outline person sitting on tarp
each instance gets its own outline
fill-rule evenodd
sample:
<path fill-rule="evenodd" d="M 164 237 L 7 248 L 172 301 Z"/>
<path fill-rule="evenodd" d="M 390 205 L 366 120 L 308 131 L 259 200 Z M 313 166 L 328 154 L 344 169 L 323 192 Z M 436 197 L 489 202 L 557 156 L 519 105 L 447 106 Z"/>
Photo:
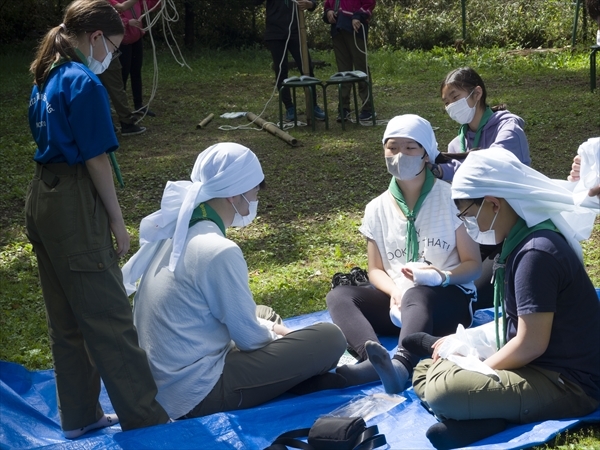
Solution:
<path fill-rule="evenodd" d="M 457 169 L 471 151 L 482 149 L 489 151 L 504 149 L 511 151 L 526 165 L 530 165 L 531 161 L 528 141 L 524 131 L 525 121 L 520 117 L 510 112 L 504 104 L 489 106 L 486 86 L 480 75 L 472 67 L 460 67 L 449 72 L 441 83 L 440 92 L 446 111 L 452 120 L 459 124 L 458 134 L 448 145 L 447 153 L 441 154 L 431 165 L 432 173 L 445 181 L 451 182 Z M 492 260 L 499 250 L 497 246 L 481 245 L 480 249 L 483 264 L 481 276 L 475 281 L 478 296 L 477 309 L 490 308 L 493 303 L 493 293 L 491 281 Z"/>
<path fill-rule="evenodd" d="M 305 388 L 308 383 L 312 390 L 327 387 L 340 387 L 326 383 L 342 377 L 326 373 L 334 367 L 346 348 L 346 340 L 338 327 L 330 323 L 318 323 L 293 332 L 281 324 L 279 316 L 269 307 L 257 307 L 248 284 L 248 267 L 239 246 L 226 237 L 226 228 L 248 226 L 256 216 L 259 190 L 264 186 L 264 175 L 257 157 L 250 149 L 234 143 L 218 143 L 200 153 L 192 170 L 191 181 L 167 182 L 159 210 L 143 219 L 140 226 L 141 248 L 123 268 L 124 281 L 129 293 L 135 290 L 134 282 L 141 276 L 134 302 L 134 323 L 137 328 L 141 347 L 145 349 L 158 387 L 157 398 L 173 418 L 192 418 L 219 412 L 253 407 L 268 401 L 293 388 Z"/>
<path fill-rule="evenodd" d="M 357 364 L 338 367 L 337 373 L 345 377 L 349 385 L 363 384 L 381 379 L 387 393 L 399 393 L 405 389 L 413 369 L 421 358 L 402 346 L 402 339 L 412 333 L 423 332 L 445 335 L 454 332 L 458 323 L 468 327 L 472 321 L 472 302 L 477 298 L 473 282 L 480 274 L 481 262 L 478 246 L 468 235 L 458 216 L 459 212 L 451 199 L 450 185 L 435 178 L 426 165 L 438 155 L 436 139 L 430 122 L 416 115 L 408 114 L 395 117 L 388 123 L 382 141 L 387 170 L 392 176 L 388 190 L 370 202 L 366 207 L 360 230 L 367 240 L 368 274 L 372 287 L 354 286 L 337 286 L 329 292 L 326 300 L 333 322 L 339 325 L 353 350 L 358 354 L 362 361 Z M 399 336 L 399 346 L 392 360 L 376 335 Z M 389 372 L 394 372 L 393 382 L 385 382 L 390 379 Z"/>
<path fill-rule="evenodd" d="M 492 371 L 487 374 L 464 369 L 448 359 L 439 358 L 437 351 L 445 340 L 435 341 L 433 359 L 422 360 L 415 369 L 413 379 L 414 391 L 442 422 L 431 427 L 427 435 L 437 448 L 464 446 L 502 430 L 509 423 L 523 423 L 582 416 L 593 412 L 600 404 L 600 304 L 582 260 L 582 251 L 578 241 L 589 238 L 597 211 L 575 205 L 572 194 L 562 180 L 552 180 L 523 164 L 508 150 L 473 152 L 457 171 L 452 186 L 452 196 L 464 215 L 465 226 L 473 239 L 480 242 L 488 236 L 504 246 L 495 263 L 495 303 L 502 306 L 504 327 L 498 326 L 496 352 L 483 361 Z"/>

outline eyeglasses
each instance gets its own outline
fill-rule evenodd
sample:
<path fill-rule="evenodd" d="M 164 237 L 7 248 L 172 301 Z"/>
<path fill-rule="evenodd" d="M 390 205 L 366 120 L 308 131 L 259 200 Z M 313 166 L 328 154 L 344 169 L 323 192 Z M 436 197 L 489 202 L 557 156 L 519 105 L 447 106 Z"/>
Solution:
<path fill-rule="evenodd" d="M 108 37 L 109 36 L 104 35 L 105 38 L 112 44 L 115 49 L 112 53 L 112 59 L 114 59 L 120 56 L 122 53 L 119 49 L 119 47 L 114 44 Z"/>
<path fill-rule="evenodd" d="M 470 208 L 475 204 L 476 204 L 476 201 L 472 201 L 463 211 L 456 214 L 457 218 L 464 222 L 465 219 L 465 215 Z"/>

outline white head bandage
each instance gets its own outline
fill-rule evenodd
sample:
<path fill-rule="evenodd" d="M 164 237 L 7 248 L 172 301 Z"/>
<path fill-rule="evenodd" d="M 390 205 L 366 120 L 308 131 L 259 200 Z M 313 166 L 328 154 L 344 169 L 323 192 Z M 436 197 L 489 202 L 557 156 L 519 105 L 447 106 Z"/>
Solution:
<path fill-rule="evenodd" d="M 144 273 L 161 241 L 173 237 L 173 246 L 168 269 L 174 271 L 185 244 L 189 223 L 194 209 L 201 203 L 214 198 L 225 198 L 242 194 L 258 186 L 265 178 L 257 157 L 250 149 L 235 143 L 220 143 L 207 148 L 198 156 L 191 174 L 191 181 L 168 181 L 161 201 L 161 209 L 142 219 L 140 226 L 140 249 L 127 263 L 123 268 L 124 282 L 129 294 L 135 291 L 135 283 Z"/>
<path fill-rule="evenodd" d="M 489 195 L 505 199 L 520 217 L 524 219 L 529 227 L 536 225 L 549 218 L 565 237 L 581 260 L 582 253 L 579 241 L 589 238 L 592 230 L 596 214 L 593 210 L 575 205 L 568 181 L 553 180 L 520 162 L 514 154 L 507 150 L 495 148 L 491 150 L 483 150 L 470 153 L 455 174 L 452 185 L 452 199 L 476 199 Z"/>
<path fill-rule="evenodd" d="M 410 114 L 393 117 L 388 123 L 382 141 L 383 145 L 390 138 L 410 138 L 422 145 L 426 151 L 429 157 L 429 161 L 433 163 L 439 154 L 437 142 L 431 125 L 428 121 L 417 115 Z"/>

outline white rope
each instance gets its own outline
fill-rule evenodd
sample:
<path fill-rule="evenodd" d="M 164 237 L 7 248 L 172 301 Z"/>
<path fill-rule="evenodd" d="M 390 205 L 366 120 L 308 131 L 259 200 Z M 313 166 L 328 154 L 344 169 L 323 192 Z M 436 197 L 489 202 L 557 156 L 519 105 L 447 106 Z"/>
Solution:
<path fill-rule="evenodd" d="M 283 127 L 280 127 L 280 122 L 265 122 L 263 126 L 259 128 L 251 125 L 257 120 L 255 120 L 246 125 L 234 126 L 226 125 L 222 125 L 217 128 L 224 131 L 243 130 L 247 130 L 262 131 L 267 124 L 272 124 L 285 131 L 291 129 L 295 127 L 294 122 L 284 122 Z M 302 127 L 307 126 L 307 123 L 301 121 L 297 121 L 295 126 Z"/>
<path fill-rule="evenodd" d="M 150 37 L 153 55 L 153 79 L 151 93 L 147 103 L 139 109 L 133 112 L 142 113 L 140 121 L 146 116 L 149 109 L 149 106 L 155 97 L 158 87 L 158 64 L 156 52 L 156 45 L 153 37 L 152 30 L 153 26 L 160 20 L 162 21 L 164 37 L 175 61 L 182 67 L 186 67 L 191 70 L 191 68 L 185 61 L 170 26 L 170 22 L 177 22 L 180 18 L 173 0 L 162 0 L 149 10 L 146 1 L 143 1 L 144 12 L 138 19 L 142 24 L 145 17 L 150 19 L 147 27 L 141 29 L 147 31 Z M 167 28 L 177 50 L 179 58 L 176 56 L 167 36 Z M 151 19 L 150 13 L 154 12 L 159 7 L 157 14 Z"/>
<path fill-rule="evenodd" d="M 283 62 L 287 59 L 287 49 L 291 34 L 291 30 L 294 18 L 297 11 L 297 6 L 294 4 L 291 20 L 288 26 L 288 35 L 285 43 L 283 55 L 278 67 L 278 72 L 274 88 L 270 97 L 265 104 L 261 112 L 254 120 L 247 124 L 238 126 L 223 125 L 217 128 L 224 131 L 243 130 L 253 130 L 262 131 L 264 127 L 257 128 L 252 126 L 258 118 L 262 116 L 266 110 L 267 107 L 275 95 L 278 91 L 278 86 L 282 71 Z M 293 121 L 291 127 L 285 122 L 283 129 L 285 130 L 293 127 Z M 266 122 L 265 125 L 268 123 L 273 123 L 271 122 Z M 279 123 L 275 124 L 279 127 Z"/>
<path fill-rule="evenodd" d="M 367 78 L 369 83 L 371 83 L 370 72 L 368 64 L 368 53 L 366 37 L 365 26 L 361 23 L 361 27 L 363 38 L 365 52 L 358 46 L 356 39 L 356 32 L 353 33 L 354 40 L 355 46 L 359 52 L 365 55 L 365 62 Z M 367 93 L 367 97 L 362 104 L 360 109 L 362 110 L 369 100 L 370 98 L 369 96 L 370 94 L 368 89 Z M 375 114 L 375 110 L 370 113 Z M 371 88 L 372 90 L 372 85 Z"/>

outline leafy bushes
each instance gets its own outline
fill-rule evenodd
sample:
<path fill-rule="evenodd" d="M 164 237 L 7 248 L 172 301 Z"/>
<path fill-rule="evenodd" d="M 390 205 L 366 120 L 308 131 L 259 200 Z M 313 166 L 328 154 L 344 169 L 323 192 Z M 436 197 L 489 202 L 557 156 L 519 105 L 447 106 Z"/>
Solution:
<path fill-rule="evenodd" d="M 575 9 L 573 0 L 466 0 L 466 43 L 457 43 L 462 37 L 461 0 L 377 0 L 369 36 L 369 48 L 385 48 L 430 49 L 437 46 L 466 45 L 477 47 L 532 48 L 543 47 L 563 47 L 570 44 Z M 181 19 L 172 28 L 178 40 L 183 42 L 184 34 L 189 45 L 194 41 L 204 48 L 247 47 L 261 42 L 264 31 L 264 4 L 255 7 L 256 0 L 174 0 Z M 41 34 L 60 22 L 60 12 L 69 0 L 21 0 L 17 2 L 5 1 L 0 4 L 0 42 L 10 42 Z M 311 48 L 330 49 L 331 45 L 329 26 L 322 21 L 322 1 L 318 0 L 318 7 L 313 13 L 305 13 Z M 577 38 L 579 43 L 592 44 L 595 34 L 595 23 L 590 20 L 582 3 Z"/>
<path fill-rule="evenodd" d="M 575 8 L 573 2 L 566 0 L 511 0 L 501 1 L 467 0 L 466 5 L 466 44 L 476 47 L 501 47 L 518 48 L 561 47 L 570 44 Z M 370 48 L 386 47 L 414 49 L 430 49 L 436 46 L 444 46 L 455 45 L 456 41 L 462 38 L 462 25 L 461 0 L 378 0 L 374 13 L 369 38 Z M 307 14 L 307 21 L 313 46 L 317 48 L 329 48 L 331 44 L 327 26 L 322 22 L 320 10 L 318 14 Z M 585 8 L 581 5 L 577 37 L 579 42 L 585 41 L 591 44 L 595 31 L 595 25 L 586 15 Z"/>
<path fill-rule="evenodd" d="M 10 43 L 26 39 L 37 38 L 42 35 L 51 27 L 58 25 L 61 21 L 61 4 L 60 0 L 56 1 L 48 0 L 28 0 L 10 1 L 8 0 L 0 3 L 0 43 Z M 63 5 L 67 3 L 67 0 L 63 0 Z"/>

